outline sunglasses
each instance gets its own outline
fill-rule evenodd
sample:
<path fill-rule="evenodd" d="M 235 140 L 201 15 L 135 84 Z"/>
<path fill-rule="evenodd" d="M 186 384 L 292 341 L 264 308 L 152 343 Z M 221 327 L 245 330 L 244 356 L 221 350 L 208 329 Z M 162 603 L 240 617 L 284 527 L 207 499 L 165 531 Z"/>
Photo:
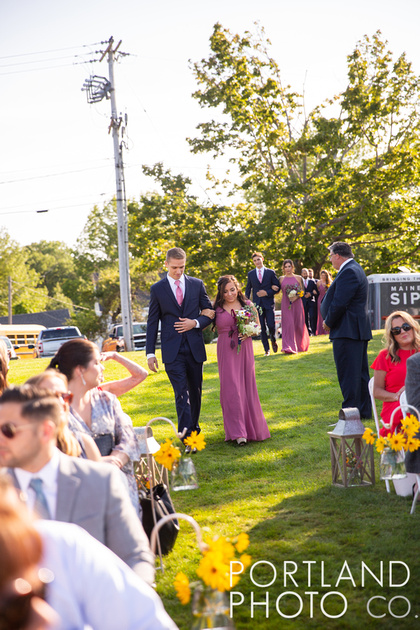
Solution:
<path fill-rule="evenodd" d="M 72 392 L 67 392 L 63 393 L 59 393 L 59 397 L 64 401 L 62 402 L 69 403 L 67 404 L 71 405 L 74 396 Z"/>
<path fill-rule="evenodd" d="M 35 421 L 22 425 L 17 425 L 13 423 L 9 422 L 4 424 L 0 426 L 0 431 L 5 438 L 9 439 L 13 439 L 19 431 L 23 430 L 29 427 L 37 421 Z"/>
<path fill-rule="evenodd" d="M 407 332 L 412 329 L 412 326 L 410 324 L 406 323 L 405 323 L 400 326 L 402 327 L 398 326 L 394 328 L 391 328 L 391 333 L 396 336 L 400 334 L 403 331 Z"/>
<path fill-rule="evenodd" d="M 46 584 L 42 582 L 35 588 L 30 585 L 26 580 L 19 578 L 14 583 L 14 593 L 0 600 L 0 630 L 9 630 L 12 628 L 23 628 L 28 625 L 32 612 L 32 599 L 36 597 L 46 600 Z"/>

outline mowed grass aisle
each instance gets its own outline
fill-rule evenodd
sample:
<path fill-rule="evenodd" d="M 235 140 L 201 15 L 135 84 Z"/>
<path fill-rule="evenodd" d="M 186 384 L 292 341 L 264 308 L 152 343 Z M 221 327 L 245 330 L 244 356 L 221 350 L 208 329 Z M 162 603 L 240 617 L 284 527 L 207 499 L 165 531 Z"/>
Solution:
<path fill-rule="evenodd" d="M 332 486 L 329 440 L 327 433 L 338 418 L 341 401 L 330 344 L 327 338 L 312 338 L 309 353 L 293 356 L 273 355 L 265 358 L 260 341 L 254 343 L 258 387 L 263 408 L 272 436 L 270 440 L 240 448 L 224 442 L 223 422 L 219 402 L 219 387 L 215 344 L 207 345 L 208 359 L 204 369 L 204 387 L 201 422 L 207 445 L 205 450 L 195 456 L 200 486 L 196 491 L 172 493 L 175 508 L 194 517 L 207 535 L 249 533 L 251 543 L 248 551 L 255 565 L 252 582 L 248 570 L 234 590 L 243 594 L 244 603 L 233 608 L 236 629 L 275 630 L 279 628 L 359 629 L 364 625 L 370 628 L 408 629 L 420 627 L 420 560 L 418 552 L 420 529 L 420 504 L 414 517 L 409 515 L 411 499 L 386 493 L 384 482 L 379 480 L 379 455 L 375 454 L 377 481 L 373 487 L 343 489 Z M 182 630 L 188 630 L 191 625 L 191 607 L 179 604 L 172 585 L 176 572 L 183 571 L 193 580 L 200 556 L 192 528 L 183 521 L 175 548 L 164 560 L 165 572 L 157 574 L 157 589 L 168 611 Z M 151 374 L 144 383 L 121 399 L 124 410 L 131 415 L 134 425 L 142 425 L 155 416 L 165 416 L 176 422 L 172 391 L 163 368 L 158 375 Z M 18 383 L 46 367 L 48 360 L 12 362 L 10 381 Z M 369 345 L 370 364 L 380 349 L 382 334 L 378 331 Z M 170 435 L 169 425 L 154 423 L 153 430 L 158 441 Z M 118 365 L 106 362 L 106 380 L 115 378 L 124 373 Z M 146 366 L 145 353 L 131 353 L 131 358 Z M 374 428 L 373 420 L 367 424 Z"/>

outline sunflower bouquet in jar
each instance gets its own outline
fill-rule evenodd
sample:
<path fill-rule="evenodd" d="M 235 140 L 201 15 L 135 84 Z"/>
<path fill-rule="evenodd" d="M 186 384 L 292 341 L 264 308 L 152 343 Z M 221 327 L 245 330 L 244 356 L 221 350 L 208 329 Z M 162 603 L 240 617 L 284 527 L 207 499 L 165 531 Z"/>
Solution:
<path fill-rule="evenodd" d="M 192 629 L 224 627 L 234 628 L 233 622 L 229 617 L 229 605 L 225 594 L 239 583 L 240 576 L 248 567 L 251 563 L 251 557 L 244 552 L 249 546 L 249 537 L 245 532 L 236 537 L 232 539 L 222 536 L 215 537 L 204 545 L 201 559 L 196 574 L 199 579 L 190 583 L 185 573 L 179 572 L 176 576 L 174 583 L 177 596 L 183 605 L 189 603 L 193 594 L 192 610 L 194 619 Z"/>

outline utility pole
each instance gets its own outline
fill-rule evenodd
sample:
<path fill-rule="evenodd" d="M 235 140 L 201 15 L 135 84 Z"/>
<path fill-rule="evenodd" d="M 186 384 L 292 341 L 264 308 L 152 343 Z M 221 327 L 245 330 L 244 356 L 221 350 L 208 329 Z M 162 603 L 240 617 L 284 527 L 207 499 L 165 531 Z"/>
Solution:
<path fill-rule="evenodd" d="M 8 276 L 8 324 L 11 325 L 12 323 L 12 280 L 11 276 Z"/>
<path fill-rule="evenodd" d="M 115 55 L 121 44 L 121 40 L 113 49 L 114 40 L 112 36 L 99 61 L 102 61 L 108 54 L 108 61 L 109 81 L 103 77 L 94 76 L 86 80 L 82 89 L 86 90 L 89 103 L 100 102 L 104 97 L 111 100 L 111 120 L 109 128 L 112 132 L 114 151 L 118 232 L 119 272 L 121 309 L 124 339 L 126 350 L 130 351 L 134 349 L 131 302 L 128 241 L 128 217 L 125 193 L 122 148 L 122 140 L 120 143 L 120 133 L 122 126 L 122 118 L 117 115 L 114 72 L 114 65 Z"/>

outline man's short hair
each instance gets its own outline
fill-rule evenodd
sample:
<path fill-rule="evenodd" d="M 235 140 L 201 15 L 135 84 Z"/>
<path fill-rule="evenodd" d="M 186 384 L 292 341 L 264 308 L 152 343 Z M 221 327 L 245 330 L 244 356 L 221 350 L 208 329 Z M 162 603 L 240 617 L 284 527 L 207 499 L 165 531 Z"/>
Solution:
<path fill-rule="evenodd" d="M 351 247 L 348 243 L 338 241 L 331 244 L 328 249 L 332 254 L 336 254 L 344 258 L 354 258 Z"/>
<path fill-rule="evenodd" d="M 185 251 L 181 248 L 177 247 L 175 247 L 168 250 L 166 256 L 166 260 L 167 262 L 170 258 L 175 259 L 186 259 L 186 255 Z"/>
<path fill-rule="evenodd" d="M 51 420 L 57 427 L 62 419 L 63 410 L 58 398 L 53 392 L 30 385 L 24 385 L 19 387 L 11 387 L 5 390 L 0 397 L 0 404 L 13 403 L 21 404 L 21 416 L 27 418 L 37 421 Z"/>
<path fill-rule="evenodd" d="M 261 257 L 264 261 L 264 257 L 262 253 L 258 252 L 253 252 L 251 258 L 254 259 L 252 258 L 259 256 L 257 257 Z"/>

